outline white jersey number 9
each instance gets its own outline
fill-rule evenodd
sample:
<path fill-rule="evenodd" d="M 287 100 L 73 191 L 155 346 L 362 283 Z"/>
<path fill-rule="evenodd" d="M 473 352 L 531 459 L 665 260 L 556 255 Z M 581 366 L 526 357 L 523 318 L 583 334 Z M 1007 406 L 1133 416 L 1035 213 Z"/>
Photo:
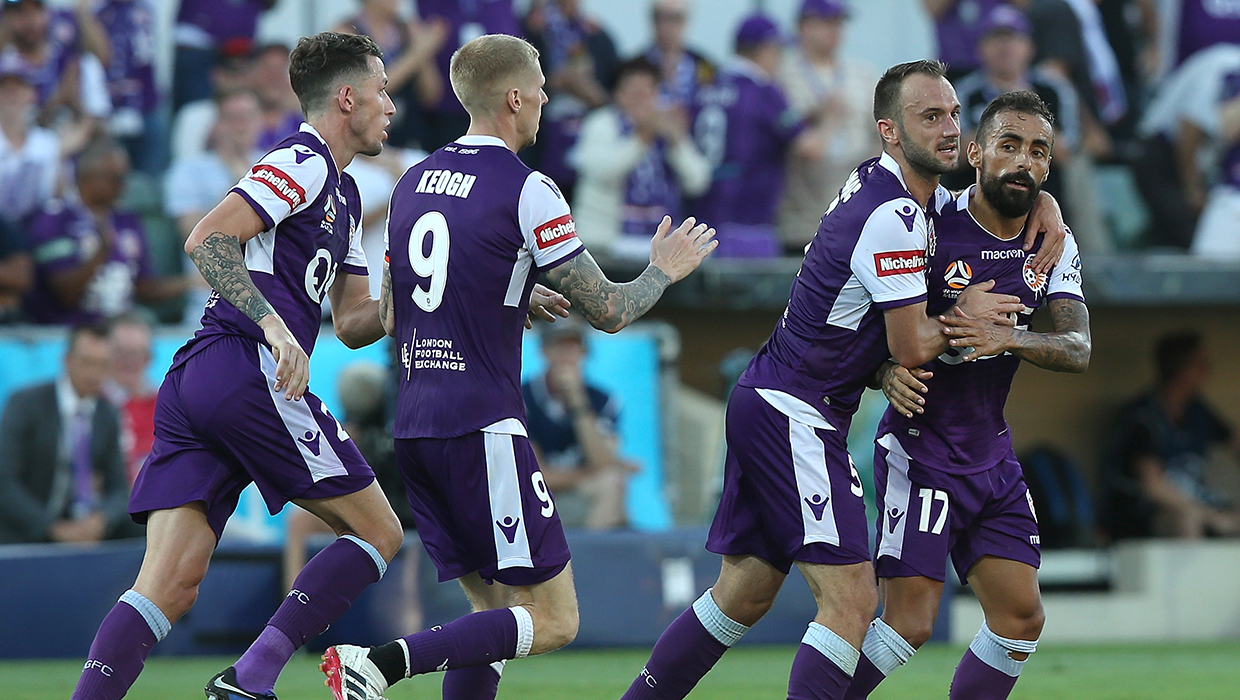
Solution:
<path fill-rule="evenodd" d="M 429 289 L 425 289 L 420 285 L 415 285 L 412 295 L 413 300 L 423 311 L 432 312 L 438 308 L 441 303 L 446 288 L 450 241 L 447 221 L 441 212 L 431 211 L 422 215 L 413 226 L 409 241 L 408 256 L 413 271 L 420 277 L 429 278 Z M 431 236 L 429 255 L 423 255 L 427 235 Z"/>

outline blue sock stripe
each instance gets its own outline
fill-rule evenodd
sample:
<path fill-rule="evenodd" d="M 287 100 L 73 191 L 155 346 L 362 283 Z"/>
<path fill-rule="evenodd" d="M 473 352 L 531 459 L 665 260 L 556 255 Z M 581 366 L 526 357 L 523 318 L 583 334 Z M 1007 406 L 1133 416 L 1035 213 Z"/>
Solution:
<path fill-rule="evenodd" d="M 984 622 L 969 648 L 982 662 L 1011 677 L 1019 677 L 1025 660 L 1014 660 L 1008 653 L 1013 652 L 1030 654 L 1036 651 L 1036 641 L 1018 640 L 1009 639 L 997 636 Z"/>
<path fill-rule="evenodd" d="M 718 641 L 726 647 L 732 647 L 750 628 L 731 619 L 718 607 L 713 598 L 710 588 L 692 606 L 694 613 L 705 629 Z"/>
<path fill-rule="evenodd" d="M 171 628 L 171 624 L 164 613 L 151 601 L 130 588 L 120 596 L 119 601 L 128 604 L 140 613 L 156 638 L 157 642 L 164 640 Z"/>
<path fill-rule="evenodd" d="M 388 564 L 375 547 L 364 540 L 353 535 L 345 535 L 340 539 L 345 539 L 353 542 L 361 548 L 371 557 L 375 564 L 378 571 L 379 579 L 382 579 L 387 569 Z"/>
<path fill-rule="evenodd" d="M 839 668 L 850 677 L 854 676 L 860 656 L 860 651 L 830 629 L 816 622 L 811 622 L 801 642 L 815 649 Z"/>

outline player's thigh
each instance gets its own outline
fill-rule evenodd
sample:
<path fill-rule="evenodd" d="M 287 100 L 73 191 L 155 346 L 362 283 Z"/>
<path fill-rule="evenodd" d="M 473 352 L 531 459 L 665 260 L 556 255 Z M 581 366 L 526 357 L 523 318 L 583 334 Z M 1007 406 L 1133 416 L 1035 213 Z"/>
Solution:
<path fill-rule="evenodd" d="M 937 616 L 945 582 L 922 576 L 879 578 L 879 595 L 882 606 L 882 619 L 916 649 L 930 639 Z"/>
<path fill-rule="evenodd" d="M 494 582 L 489 584 L 475 571 L 464 575 L 457 580 L 470 603 L 472 611 L 477 612 L 487 610 L 491 610 L 512 606 L 512 589 L 504 584 Z"/>
<path fill-rule="evenodd" d="M 974 493 L 985 502 L 966 530 L 962 531 L 952 548 L 952 560 L 962 581 L 971 579 L 974 566 L 986 556 L 1025 564 L 1034 571 L 1040 566 L 1040 538 L 1032 496 L 1024 480 L 1022 468 L 1012 453 L 985 473 L 968 476 Z"/>
<path fill-rule="evenodd" d="M 174 621 L 186 612 L 196 599 L 198 585 L 205 575 L 217 541 L 215 533 L 208 521 L 205 505 L 198 501 L 180 507 L 150 512 L 147 522 L 147 546 L 139 573 L 133 589 L 160 607 L 170 621 Z"/>
<path fill-rule="evenodd" d="M 873 566 L 869 561 L 846 565 L 826 565 L 798 561 L 797 566 L 809 585 L 818 606 L 817 622 L 832 629 L 859 647 L 867 625 L 874 615 L 878 602 L 878 595 Z"/>
<path fill-rule="evenodd" d="M 787 575 L 760 557 L 749 555 L 725 555 L 722 559 L 720 574 L 711 592 L 714 602 L 728 618 L 747 626 L 752 626 L 769 611 Z"/>
<path fill-rule="evenodd" d="M 966 504 L 975 500 L 959 493 L 959 485 L 953 476 L 920 464 L 908 457 L 899 443 L 887 435 L 876 445 L 874 466 L 878 513 L 876 525 L 878 533 L 875 561 L 876 575 L 882 579 L 909 577 L 924 577 L 942 582 L 946 579 L 947 560 L 958 533 L 967 526 L 973 516 Z"/>
<path fill-rule="evenodd" d="M 1036 640 L 1040 634 L 1044 617 L 1036 569 L 1027 563 L 991 556 L 983 556 L 973 566 L 968 575 L 968 581 L 983 609 L 988 626 L 999 636 L 1017 639 Z"/>
<path fill-rule="evenodd" d="M 400 548 L 403 538 L 403 532 L 398 519 L 377 481 L 372 481 L 370 485 L 358 491 L 337 496 L 314 499 L 294 499 L 296 504 L 318 517 L 338 535 L 352 534 L 366 541 L 376 548 L 389 563 Z"/>

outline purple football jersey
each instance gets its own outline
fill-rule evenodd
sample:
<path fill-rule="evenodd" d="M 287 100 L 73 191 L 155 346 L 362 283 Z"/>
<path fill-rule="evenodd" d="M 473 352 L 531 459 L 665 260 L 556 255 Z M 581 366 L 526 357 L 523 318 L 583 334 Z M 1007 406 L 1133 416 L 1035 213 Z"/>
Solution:
<path fill-rule="evenodd" d="M 246 200 L 263 221 L 267 229 L 243 245 L 246 265 L 255 284 L 307 353 L 312 353 L 321 323 L 321 305 L 338 272 L 366 276 L 367 266 L 361 243 L 361 202 L 357 188 L 350 174 L 339 172 L 326 144 L 312 126 L 304 123 L 297 134 L 288 137 L 258 162 L 231 190 Z M 213 290 L 202 317 L 202 327 L 178 356 L 178 362 L 195 354 L 193 348 L 207 345 L 206 340 L 219 335 L 241 335 L 265 344 L 264 332 L 253 321 Z"/>
<path fill-rule="evenodd" d="M 1172 15 L 1169 24 L 1174 27 L 1178 21 L 1176 30 L 1177 46 L 1175 66 L 1183 63 L 1187 58 L 1203 48 L 1222 43 L 1240 43 L 1240 3 L 1233 0 L 1180 0 L 1179 17 Z"/>
<path fill-rule="evenodd" d="M 552 180 L 523 164 L 497 137 L 468 135 L 442 148 L 405 173 L 392 194 L 386 238 L 401 365 L 395 438 L 452 438 L 491 426 L 493 431 L 525 435 L 525 412 L 520 385 L 521 340 L 530 294 L 538 273 L 559 265 L 583 251 L 568 204 Z"/>
<path fill-rule="evenodd" d="M 695 204 L 693 212 L 699 219 L 716 227 L 728 223 L 769 226 L 775 222 L 776 209 L 782 195 L 787 147 L 805 126 L 791 110 L 780 87 L 751 62 L 739 57 L 724 73 L 717 84 L 703 87 L 698 94 L 693 128 L 695 140 L 714 166 L 714 177 L 710 188 Z"/>
<path fill-rule="evenodd" d="M 36 268 L 35 285 L 27 299 L 26 310 L 35 323 L 66 324 L 92 321 L 126 312 L 133 306 L 134 281 L 152 276 L 144 231 L 139 216 L 133 212 L 115 211 L 110 218 L 110 225 L 116 234 L 111 255 L 98 267 L 77 307 L 64 307 L 50 285 L 50 276 L 78 267 L 95 255 L 102 242 L 98 226 L 92 214 L 80 204 L 58 202 L 51 203 L 31 220 L 27 232 Z"/>
<path fill-rule="evenodd" d="M 47 13 L 48 26 L 46 35 L 47 39 L 43 62 L 37 65 L 28 61 L 12 43 L 2 49 L 3 56 L 0 60 L 6 67 L 14 66 L 31 81 L 38 94 L 38 102 L 41 106 L 50 99 L 60 85 L 61 78 L 71 62 L 80 58 L 79 36 L 77 23 L 72 11 L 48 8 Z"/>
<path fill-rule="evenodd" d="M 926 301 L 925 267 L 927 238 L 927 215 L 905 187 L 898 163 L 888 153 L 858 165 L 826 212 L 794 282 L 789 304 L 773 333 L 738 381 L 741 386 L 778 390 L 814 407 L 835 429 L 845 434 L 864 388 L 889 354 L 882 311 Z M 934 195 L 936 201 L 950 200 L 950 195 L 941 186 Z"/>
<path fill-rule="evenodd" d="M 949 66 L 953 72 L 967 73 L 979 67 L 979 60 L 977 54 L 977 46 L 984 28 L 983 19 L 989 15 L 993 9 L 1004 4 L 1007 0 L 958 0 L 936 20 L 935 24 L 938 47 L 938 58 Z"/>
<path fill-rule="evenodd" d="M 965 364 L 959 357 L 968 350 L 953 348 L 925 366 L 935 374 L 927 382 L 926 412 L 908 419 L 889 407 L 880 424 L 877 435 L 894 434 L 911 459 L 952 473 L 968 474 L 991 468 L 1012 451 L 1011 434 L 1003 413 L 1010 386 L 1021 360 L 1010 353 Z M 1032 272 L 1030 256 L 1041 247 L 1041 238 L 1031 252 L 1022 251 L 1023 233 L 1009 240 L 1000 239 L 979 225 L 968 210 L 969 197 L 977 188 L 973 185 L 954 201 L 948 201 L 933 218 L 935 233 L 929 263 L 927 313 L 934 315 L 946 312 L 969 284 L 995 279 L 994 293 L 1016 295 L 1030 311 L 1017 319 L 1017 328 L 1028 328 L 1033 311 L 1052 298 L 1084 299 L 1081 288 L 1080 258 L 1074 238 L 1069 233 L 1062 258 L 1049 276 Z"/>
<path fill-rule="evenodd" d="M 97 10 L 97 16 L 107 33 L 112 49 L 106 72 L 109 91 L 114 109 L 131 108 L 145 114 L 154 109 L 158 100 L 154 72 L 155 39 L 154 34 L 155 14 L 148 0 L 108 0 Z"/>

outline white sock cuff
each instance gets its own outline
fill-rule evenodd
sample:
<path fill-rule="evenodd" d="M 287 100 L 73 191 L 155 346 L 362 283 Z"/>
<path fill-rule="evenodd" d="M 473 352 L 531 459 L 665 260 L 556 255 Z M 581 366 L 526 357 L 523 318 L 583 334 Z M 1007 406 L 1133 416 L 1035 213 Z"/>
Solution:
<path fill-rule="evenodd" d="M 403 638 L 397 638 L 396 641 L 402 650 L 405 664 L 403 676 L 406 678 L 411 678 L 411 659 L 407 641 Z"/>
<path fill-rule="evenodd" d="M 915 652 L 914 648 L 893 629 L 880 618 L 876 618 L 871 624 L 864 639 L 861 651 L 885 677 L 897 668 L 905 664 Z"/>
<path fill-rule="evenodd" d="M 854 675 L 860 656 L 860 651 L 830 629 L 816 622 L 811 622 L 801 642 L 812 647 L 832 662 L 850 677 Z"/>
<path fill-rule="evenodd" d="M 509 608 L 515 618 L 517 627 L 517 640 L 515 658 L 523 658 L 529 655 L 534 639 L 534 626 L 531 614 L 526 608 L 519 606 L 514 606 Z"/>
<path fill-rule="evenodd" d="M 388 565 L 386 561 L 374 546 L 362 539 L 353 535 L 343 535 L 340 539 L 345 539 L 353 542 L 361 548 L 371 557 L 375 564 L 378 571 L 379 579 L 382 579 L 387 569 Z"/>
<path fill-rule="evenodd" d="M 712 589 L 708 589 L 692 606 L 695 615 L 706 630 L 718 641 L 726 647 L 731 647 L 748 631 L 749 627 L 731 619 L 719 608 L 711 593 Z"/>
<path fill-rule="evenodd" d="M 1024 660 L 1015 660 L 1008 654 L 1012 652 L 1030 654 L 1036 652 L 1037 641 L 1017 640 L 997 636 L 984 622 L 969 648 L 981 661 L 1011 677 L 1018 677 L 1025 662 Z"/>
<path fill-rule="evenodd" d="M 497 661 L 490 664 L 489 665 L 496 673 L 498 677 L 502 678 L 502 674 L 506 664 L 506 660 L 501 659 Z"/>
<path fill-rule="evenodd" d="M 162 641 L 170 631 L 171 624 L 164 613 L 152 601 L 131 589 L 126 591 L 120 596 L 119 601 L 129 605 L 139 612 L 158 641 Z"/>

